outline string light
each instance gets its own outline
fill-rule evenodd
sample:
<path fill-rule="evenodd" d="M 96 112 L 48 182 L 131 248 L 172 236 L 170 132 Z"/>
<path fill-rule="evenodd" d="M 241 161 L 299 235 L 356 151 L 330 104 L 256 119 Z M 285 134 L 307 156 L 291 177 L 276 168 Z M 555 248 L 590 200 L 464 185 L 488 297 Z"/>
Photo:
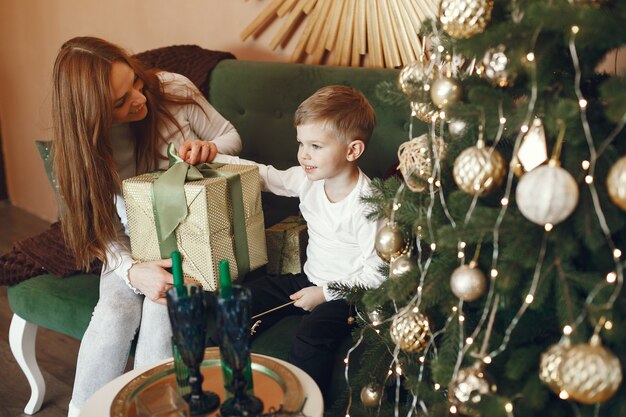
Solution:
<path fill-rule="evenodd" d="M 465 320 L 465 319 L 464 315 L 459 315 L 459 319 L 458 317 L 459 322 L 464 322 Z"/>
<path fill-rule="evenodd" d="M 614 258 L 620 258 L 622 253 L 620 249 L 614 249 L 613 254 Z"/>
<path fill-rule="evenodd" d="M 527 133 L 529 129 L 528 125 L 524 124 L 525 125 L 522 125 L 520 129 L 522 133 Z"/>
<path fill-rule="evenodd" d="M 579 107 L 582 109 L 585 109 L 587 107 L 588 103 L 586 99 L 580 99 L 578 103 L 579 103 Z"/>
<path fill-rule="evenodd" d="M 460 251 L 459 251 L 457 255 L 458 258 L 460 259 L 464 258 L 464 252 Z"/>
<path fill-rule="evenodd" d="M 546 223 L 544 226 L 544 228 L 546 232 L 550 232 L 553 228 L 554 226 L 550 223 Z"/>
<path fill-rule="evenodd" d="M 397 375 L 402 375 L 402 370 L 400 366 L 397 366 L 395 370 Z"/>
<path fill-rule="evenodd" d="M 343 362 L 346 364 L 350 363 L 349 362 L 349 360 L 346 356 L 346 358 L 344 358 Z"/>
<path fill-rule="evenodd" d="M 593 177 L 591 175 L 587 175 L 585 178 L 585 182 L 588 184 L 594 183 L 593 182 Z"/>
<path fill-rule="evenodd" d="M 569 325 L 565 325 L 563 329 L 563 334 L 566 336 L 572 335 L 571 334 L 573 330 L 571 326 Z"/>
<path fill-rule="evenodd" d="M 498 275 L 498 271 L 495 269 L 491 269 L 490 275 L 492 278 L 496 278 Z"/>
<path fill-rule="evenodd" d="M 434 384 L 434 388 L 437 392 L 441 387 L 440 384 L 436 383 Z"/>
<path fill-rule="evenodd" d="M 613 323 L 611 321 L 607 320 L 604 325 L 604 328 L 607 330 L 611 330 L 613 327 Z"/>
<path fill-rule="evenodd" d="M 509 402 L 510 403 L 506 403 L 504 407 L 506 412 L 509 413 L 511 413 L 513 410 L 513 404 Z"/>
<path fill-rule="evenodd" d="M 534 300 L 534 296 L 532 294 L 528 294 L 525 299 L 526 304 L 531 304 Z"/>
<path fill-rule="evenodd" d="M 617 277 L 616 273 L 615 272 L 611 272 L 607 274 L 606 279 L 607 283 L 611 284 L 615 282 Z"/>
<path fill-rule="evenodd" d="M 507 120 L 505 117 L 500 117 L 499 121 L 500 123 L 501 124 L 505 124 Z"/>
<path fill-rule="evenodd" d="M 457 412 L 457 407 L 453 405 L 451 406 L 450 406 L 449 410 L 451 414 L 456 414 Z"/>
<path fill-rule="evenodd" d="M 577 26 L 573 26 L 571 27 L 571 31 L 573 34 L 577 34 L 579 31 L 579 27 Z"/>
<path fill-rule="evenodd" d="M 503 197 L 500 202 L 502 206 L 507 206 L 509 203 L 509 199 L 505 197 Z"/>
<path fill-rule="evenodd" d="M 432 251 L 435 251 L 436 247 L 436 244 L 435 243 L 431 243 L 430 247 Z"/>
<path fill-rule="evenodd" d="M 419 358 L 419 362 L 423 364 L 424 362 L 425 364 L 425 358 L 424 356 L 420 356 Z"/>
<path fill-rule="evenodd" d="M 439 113 L 439 117 L 443 120 L 445 120 L 446 116 L 446 115 L 444 111 L 443 111 Z"/>
<path fill-rule="evenodd" d="M 471 337 L 467 337 L 466 340 L 466 344 L 470 345 L 473 344 L 473 338 Z"/>
<path fill-rule="evenodd" d="M 492 362 L 492 358 L 490 356 L 486 356 L 483 358 L 483 362 L 486 364 L 490 364 Z"/>
<path fill-rule="evenodd" d="M 529 52 L 526 56 L 526 57 L 529 62 L 533 62 L 535 60 L 535 56 L 533 52 Z"/>
<path fill-rule="evenodd" d="M 583 160 L 581 165 L 584 170 L 588 170 L 590 166 L 590 162 L 586 160 Z"/>
<path fill-rule="evenodd" d="M 567 400 L 569 397 L 569 395 L 567 391 L 563 390 L 559 392 L 559 398 L 561 398 L 563 400 Z"/>

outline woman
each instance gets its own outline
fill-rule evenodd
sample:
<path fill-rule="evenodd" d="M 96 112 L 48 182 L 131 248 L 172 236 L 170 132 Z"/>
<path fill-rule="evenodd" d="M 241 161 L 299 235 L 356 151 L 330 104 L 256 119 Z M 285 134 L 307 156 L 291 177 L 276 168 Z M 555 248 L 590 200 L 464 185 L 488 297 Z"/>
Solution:
<path fill-rule="evenodd" d="M 129 238 L 125 232 L 126 215 L 121 193 L 121 181 L 131 176 L 167 167 L 166 149 L 169 143 L 174 143 L 181 158 L 192 164 L 211 161 L 216 153 L 237 154 L 241 148 L 241 140 L 234 127 L 211 106 L 190 81 L 181 75 L 145 69 L 124 50 L 106 41 L 91 37 L 79 37 L 70 40 L 63 45 L 56 59 L 53 77 L 54 167 L 62 200 L 61 217 L 65 239 L 80 266 L 86 267 L 94 257 L 104 262 L 100 283 L 100 297 L 80 347 L 72 399 L 69 406 L 69 416 L 75 416 L 84 403 L 96 390 L 124 372 L 133 338 L 138 331 L 134 367 L 140 367 L 171 356 L 171 331 L 163 294 L 172 286 L 172 277 L 166 268 L 171 267 L 171 259 L 147 262 L 133 261 L 129 249 Z"/>

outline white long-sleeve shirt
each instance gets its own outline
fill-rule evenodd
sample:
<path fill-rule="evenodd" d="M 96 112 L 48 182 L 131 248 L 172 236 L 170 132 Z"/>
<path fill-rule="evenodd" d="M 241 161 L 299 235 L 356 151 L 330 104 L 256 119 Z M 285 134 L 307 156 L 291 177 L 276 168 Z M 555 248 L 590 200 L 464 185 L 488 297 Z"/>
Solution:
<path fill-rule="evenodd" d="M 378 287 L 384 278 L 378 271 L 382 261 L 375 251 L 376 222 L 366 219 L 366 208 L 361 201 L 361 196 L 371 193 L 370 180 L 360 169 L 357 184 L 347 197 L 338 202 L 331 202 L 326 195 L 323 180 L 310 181 L 301 167 L 297 166 L 284 170 L 227 155 L 218 155 L 214 162 L 237 164 L 251 164 L 258 165 L 262 190 L 281 196 L 300 197 L 299 209 L 307 223 L 308 235 L 307 258 L 303 270 L 309 280 L 314 284 L 323 288 L 326 301 L 337 297 L 329 291 L 328 283 L 335 282 L 351 286 L 360 285 L 371 288 Z"/>
<path fill-rule="evenodd" d="M 182 131 L 172 124 L 166 121 L 159 127 L 160 132 L 165 141 L 161 143 L 159 151 L 166 157 L 169 143 L 174 143 L 177 149 L 187 139 L 213 141 L 216 145 L 218 152 L 228 154 L 238 154 L 242 148 L 241 138 L 232 124 L 216 111 L 190 80 L 180 74 L 161 72 L 157 74 L 163 85 L 165 92 L 173 95 L 193 98 L 199 105 L 189 104 L 167 104 L 168 109 L 181 127 Z M 113 273 L 129 283 L 128 272 L 134 262 L 130 250 L 130 240 L 128 236 L 126 211 L 123 198 L 118 194 L 115 199 L 115 203 L 120 222 L 118 229 L 119 242 L 111 242 L 107 248 L 107 268 L 102 271 L 102 275 Z M 113 124 L 110 138 L 113 154 L 119 176 L 123 180 L 139 174 L 136 170 L 134 150 L 135 139 L 129 123 Z M 158 169 L 166 169 L 168 165 L 168 160 L 159 160 Z"/>

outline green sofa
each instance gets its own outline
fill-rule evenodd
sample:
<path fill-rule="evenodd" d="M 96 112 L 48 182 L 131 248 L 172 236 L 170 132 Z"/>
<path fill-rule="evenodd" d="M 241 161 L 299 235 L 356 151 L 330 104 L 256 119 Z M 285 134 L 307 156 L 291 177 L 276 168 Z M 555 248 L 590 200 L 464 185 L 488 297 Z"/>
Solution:
<path fill-rule="evenodd" d="M 295 64 L 223 60 L 211 71 L 209 101 L 238 129 L 243 141 L 242 157 L 284 168 L 296 164 L 297 145 L 293 123 L 293 114 L 299 103 L 322 86 L 333 84 L 349 85 L 363 92 L 369 99 L 377 114 L 377 125 L 370 145 L 363 156 L 361 167 L 371 177 L 381 177 L 395 163 L 398 145 L 408 139 L 409 111 L 408 106 L 392 105 L 380 99 L 376 93 L 381 81 L 395 83 L 398 70 L 335 67 Z M 31 397 L 23 412 L 33 415 L 40 409 L 45 392 L 45 384 L 35 357 L 36 327 L 41 326 L 80 339 L 85 331 L 98 297 L 98 275 L 77 275 L 60 279 L 51 275 L 41 275 L 9 288 L 8 293 L 9 302 L 14 314 L 10 330 L 10 344 L 14 355 L 27 377 L 32 390 Z M 280 358 L 286 358 L 292 333 L 300 318 L 287 318 L 255 338 L 252 351 Z M 282 198 L 264 194 L 263 201 L 266 228 L 289 215 L 297 213 L 297 199 Z M 330 394 L 326 399 L 326 409 L 330 408 L 345 389 L 343 358 L 352 341 L 347 339 L 338 353 Z"/>

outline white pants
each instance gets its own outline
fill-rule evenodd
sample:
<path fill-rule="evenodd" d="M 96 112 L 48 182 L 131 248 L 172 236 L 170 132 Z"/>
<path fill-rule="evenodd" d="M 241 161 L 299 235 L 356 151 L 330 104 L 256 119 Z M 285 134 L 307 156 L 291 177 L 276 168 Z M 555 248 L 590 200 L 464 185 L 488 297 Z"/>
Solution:
<path fill-rule="evenodd" d="M 136 294 L 117 276 L 111 273 L 101 275 L 100 286 L 100 296 L 87 329 L 82 339 L 79 351 L 71 404 L 80 409 L 90 396 L 103 386 L 123 373 L 125 369 L 133 339 L 139 328 L 139 333 L 135 350 L 134 363 L 135 368 L 146 366 L 172 356 L 171 345 L 171 328 L 166 306 L 152 302 L 141 295 Z"/>

